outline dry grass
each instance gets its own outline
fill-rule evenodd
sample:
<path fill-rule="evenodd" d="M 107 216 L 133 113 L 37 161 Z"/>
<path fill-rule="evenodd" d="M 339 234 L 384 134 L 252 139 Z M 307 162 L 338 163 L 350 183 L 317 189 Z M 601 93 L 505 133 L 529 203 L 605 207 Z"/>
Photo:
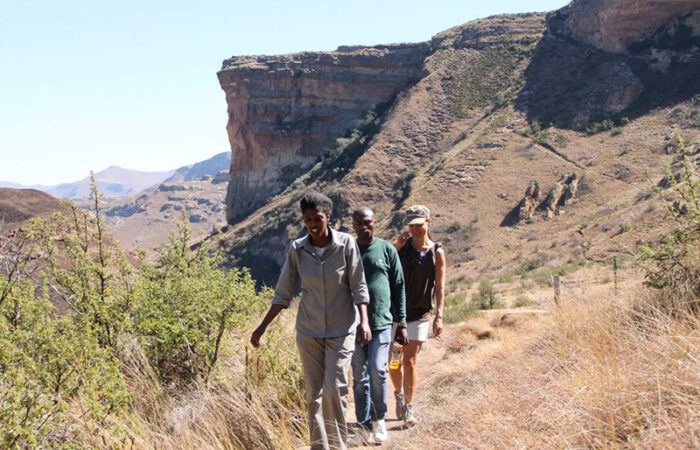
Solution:
<path fill-rule="evenodd" d="M 422 407 L 427 417 L 421 431 L 414 433 L 402 448 L 634 448 L 700 448 L 700 321 L 697 316 L 671 317 L 652 307 L 656 301 L 653 294 L 639 288 L 625 300 L 615 300 L 612 295 L 580 298 L 549 317 L 544 316 L 520 323 L 516 329 L 496 327 L 494 341 L 459 356 L 452 350 L 441 364 L 450 370 L 433 369 L 429 399 Z"/>
<path fill-rule="evenodd" d="M 267 345 L 258 351 L 246 350 L 245 338 L 249 333 L 243 329 L 238 336 L 230 336 L 226 346 L 228 353 L 222 360 L 217 374 L 209 382 L 187 392 L 168 392 L 160 386 L 140 347 L 133 341 L 125 342 L 120 355 L 130 391 L 133 395 L 133 402 L 129 413 L 122 417 L 108 417 L 108 427 L 87 423 L 82 423 L 82 441 L 76 444 L 90 448 L 196 449 L 292 449 L 300 446 L 307 432 L 303 396 L 297 384 L 281 377 L 282 369 L 294 372 L 297 367 L 296 347 L 288 344 L 293 341 L 292 317 L 286 317 L 275 324 L 266 335 Z M 79 415 L 80 405 L 76 405 L 75 412 Z"/>
<path fill-rule="evenodd" d="M 656 309 L 656 295 L 637 286 L 624 298 L 616 298 L 609 285 L 595 287 L 585 295 L 571 295 L 562 309 L 549 314 L 510 313 L 505 321 L 491 321 L 493 331 L 488 339 L 477 340 L 474 328 L 489 327 L 485 319 L 448 327 L 445 339 L 427 346 L 417 405 L 423 422 L 410 430 L 394 431 L 388 448 L 700 448 L 700 319 L 695 316 L 672 317 Z M 301 392 L 283 370 L 251 373 L 254 367 L 271 364 L 271 356 L 285 359 L 274 367 L 294 370 L 296 353 L 293 343 L 290 314 L 267 339 L 268 352 L 249 353 L 247 364 L 241 340 L 248 332 L 230 338 L 227 354 L 214 382 L 177 397 L 161 389 L 137 346 L 124 345 L 127 378 L 135 401 L 129 415 L 112 421 L 111 435 L 103 428 L 97 433 L 86 423 L 83 445 L 93 447 L 240 449 L 288 449 L 304 446 L 306 429 Z"/>

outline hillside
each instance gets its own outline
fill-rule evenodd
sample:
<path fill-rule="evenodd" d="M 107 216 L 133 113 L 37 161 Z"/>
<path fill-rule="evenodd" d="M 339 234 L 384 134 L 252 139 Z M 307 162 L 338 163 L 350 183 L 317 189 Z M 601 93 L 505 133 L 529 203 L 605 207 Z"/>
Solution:
<path fill-rule="evenodd" d="M 580 266 L 592 261 L 603 262 L 632 253 L 639 243 L 656 237 L 652 231 L 660 212 L 649 194 L 651 183 L 659 180 L 676 131 L 698 149 L 700 108 L 697 52 L 666 48 L 668 65 L 659 69 L 655 49 L 637 54 L 609 53 L 546 29 L 560 15 L 527 14 L 499 16 L 477 20 L 438 34 L 430 42 L 431 51 L 424 61 L 424 77 L 400 93 L 388 109 L 376 108 L 308 170 L 258 210 L 233 223 L 227 233 L 230 263 L 249 266 L 256 278 L 270 284 L 275 281 L 287 243 L 302 232 L 296 201 L 305 189 L 316 189 L 329 194 L 336 204 L 334 223 L 341 229 L 349 226 L 348 215 L 359 205 L 369 205 L 378 213 L 379 235 L 392 239 L 401 227 L 401 209 L 413 203 L 427 204 L 433 212 L 435 238 L 445 244 L 450 268 L 448 279 L 495 277 L 543 267 Z M 527 221 L 517 221 L 518 207 L 530 180 L 538 180 L 544 197 L 562 174 L 576 172 L 580 181 L 576 197 L 565 206 L 563 201 L 548 221 L 540 209 Z M 674 27 L 660 27 L 652 37 L 659 42 L 673 42 Z M 650 181 L 644 175 L 648 166 Z"/>
<path fill-rule="evenodd" d="M 0 188 L 0 228 L 0 233 L 26 225 L 32 217 L 46 217 L 56 212 L 61 212 L 66 213 L 69 209 L 63 202 L 41 191 L 30 189 L 18 189 Z"/>
<path fill-rule="evenodd" d="M 176 228 L 176 221 L 182 219 L 186 210 L 195 236 L 209 235 L 216 227 L 225 227 L 224 199 L 226 191 L 226 177 L 221 176 L 216 178 L 206 175 L 201 179 L 186 181 L 174 181 L 162 183 L 154 190 L 119 201 L 112 201 L 105 210 L 106 222 L 110 233 L 127 249 L 141 248 L 151 250 L 168 240 L 168 233 Z"/>

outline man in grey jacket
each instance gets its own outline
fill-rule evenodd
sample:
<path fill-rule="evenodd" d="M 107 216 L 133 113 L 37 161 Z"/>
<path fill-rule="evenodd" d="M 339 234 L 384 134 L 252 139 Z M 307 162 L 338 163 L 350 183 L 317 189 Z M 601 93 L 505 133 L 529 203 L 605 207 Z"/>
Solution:
<path fill-rule="evenodd" d="M 323 194 L 308 192 L 301 198 L 300 205 L 308 235 L 294 241 L 288 251 L 269 311 L 251 337 L 252 346 L 258 347 L 267 327 L 278 314 L 289 305 L 301 286 L 301 298 L 296 322 L 297 344 L 303 365 L 311 442 L 311 449 L 345 449 L 347 440 L 346 408 L 349 388 L 347 377 L 359 324 L 360 341 L 363 346 L 372 339 L 367 313 L 369 297 L 358 245 L 350 235 L 332 229 L 328 226 L 333 202 Z"/>

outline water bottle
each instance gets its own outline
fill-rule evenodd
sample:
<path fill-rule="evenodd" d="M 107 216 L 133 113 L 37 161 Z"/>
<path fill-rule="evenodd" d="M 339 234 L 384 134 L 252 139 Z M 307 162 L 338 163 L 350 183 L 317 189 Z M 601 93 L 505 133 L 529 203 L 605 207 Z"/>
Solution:
<path fill-rule="evenodd" d="M 403 345 L 398 343 L 399 342 L 394 342 L 392 346 L 391 354 L 391 358 L 388 366 L 390 370 L 395 370 L 401 367 L 401 363 L 402 355 Z"/>

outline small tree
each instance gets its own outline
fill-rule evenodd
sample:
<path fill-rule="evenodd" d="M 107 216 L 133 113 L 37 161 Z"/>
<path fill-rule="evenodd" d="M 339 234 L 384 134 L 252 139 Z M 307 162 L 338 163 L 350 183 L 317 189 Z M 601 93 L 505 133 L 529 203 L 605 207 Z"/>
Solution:
<path fill-rule="evenodd" d="M 192 232 L 186 214 L 177 224 L 177 229 L 170 234 L 168 241 L 158 249 L 159 258 L 155 264 L 143 263 L 143 273 L 136 290 L 136 300 L 133 315 L 134 330 L 139 337 L 153 366 L 164 381 L 188 384 L 202 377 L 207 378 L 218 360 L 224 333 L 242 325 L 251 317 L 253 311 L 268 303 L 266 290 L 261 296 L 256 295 L 255 284 L 246 270 L 232 269 L 227 272 L 221 270 L 222 254 L 205 243 L 193 250 L 190 246 Z"/>
<path fill-rule="evenodd" d="M 128 328 L 128 312 L 132 305 L 133 283 L 134 270 L 123 250 L 112 242 L 106 232 L 96 180 L 91 173 L 91 197 L 93 209 L 90 213 L 80 209 L 72 202 L 68 202 L 71 212 L 69 217 L 58 213 L 49 220 L 33 219 L 28 231 L 36 246 L 35 251 L 45 263 L 48 275 L 48 284 L 53 294 L 61 298 L 72 311 L 88 322 L 101 346 L 115 346 L 119 332 Z"/>
<path fill-rule="evenodd" d="M 666 218 L 674 222 L 675 226 L 672 230 L 661 235 L 659 242 L 641 247 L 641 262 L 646 272 L 647 284 L 657 289 L 666 291 L 669 295 L 660 296 L 666 309 L 679 309 L 700 312 L 700 183 L 695 165 L 680 133 L 676 132 L 673 141 L 677 160 L 675 172 L 668 163 L 665 168 L 665 179 L 653 188 L 659 195 L 662 203 L 666 209 Z"/>

